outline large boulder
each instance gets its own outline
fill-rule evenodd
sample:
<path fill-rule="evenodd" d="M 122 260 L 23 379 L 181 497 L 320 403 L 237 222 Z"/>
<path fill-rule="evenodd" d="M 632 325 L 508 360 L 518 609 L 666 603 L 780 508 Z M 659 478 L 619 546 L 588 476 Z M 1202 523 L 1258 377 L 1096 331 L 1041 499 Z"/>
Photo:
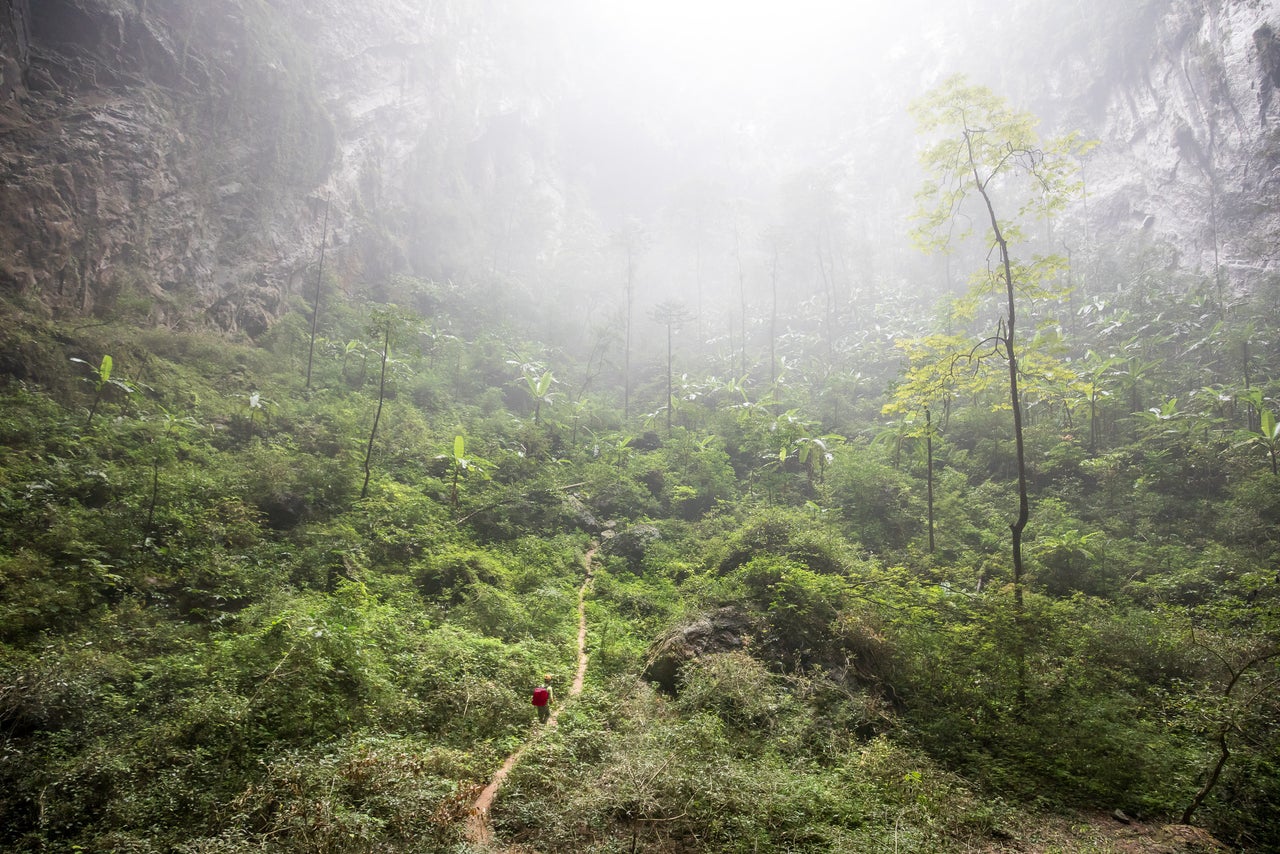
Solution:
<path fill-rule="evenodd" d="M 686 663 L 702 656 L 741 650 L 746 647 L 757 627 L 751 617 L 736 608 L 725 607 L 702 615 L 670 632 L 651 646 L 643 677 L 668 693 L 677 694 L 681 671 Z"/>
<path fill-rule="evenodd" d="M 661 533 L 655 526 L 647 524 L 633 525 L 605 539 L 600 549 L 607 555 L 624 558 L 629 570 L 634 573 L 642 572 L 645 554 L 653 543 L 661 539 Z"/>

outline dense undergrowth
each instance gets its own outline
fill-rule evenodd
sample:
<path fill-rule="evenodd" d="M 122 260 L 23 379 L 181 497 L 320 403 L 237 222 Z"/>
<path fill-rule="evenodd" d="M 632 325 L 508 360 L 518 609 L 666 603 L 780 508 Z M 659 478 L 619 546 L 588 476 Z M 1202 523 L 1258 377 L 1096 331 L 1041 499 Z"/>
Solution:
<path fill-rule="evenodd" d="M 573 671 L 576 590 L 586 548 L 599 541 L 599 569 L 588 612 L 592 661 L 587 690 L 523 758 L 493 809 L 498 836 L 542 850 L 971 851 L 1025 812 L 1087 806 L 1175 820 L 1203 791 L 1194 819 L 1243 849 L 1276 850 L 1280 798 L 1276 541 L 1280 488 L 1235 393 L 1226 388 L 1193 413 L 1160 406 L 1175 394 L 1121 371 L 1091 430 L 1044 394 L 1029 426 L 1035 502 L 1025 611 L 1013 609 L 1004 549 L 1011 503 L 1002 416 L 980 402 L 955 410 L 935 442 L 934 549 L 928 548 L 921 436 L 877 420 L 887 387 L 813 404 L 850 419 L 826 425 L 799 400 L 771 400 L 733 388 L 691 393 L 674 426 L 626 421 L 607 399 L 556 400 L 509 328 L 442 329 L 450 316 L 395 320 L 387 383 L 379 384 L 387 315 L 344 303 L 318 346 L 314 383 L 305 389 L 306 323 L 293 314 L 257 344 L 114 324 L 76 328 L 7 309 L 0 435 L 0 846 L 12 851 L 462 851 L 461 821 L 477 789 L 533 726 L 526 689 L 546 671 L 565 684 Z M 672 693 L 642 678 L 656 642 L 709 613 L 732 615 L 735 642 L 684 663 Z"/>

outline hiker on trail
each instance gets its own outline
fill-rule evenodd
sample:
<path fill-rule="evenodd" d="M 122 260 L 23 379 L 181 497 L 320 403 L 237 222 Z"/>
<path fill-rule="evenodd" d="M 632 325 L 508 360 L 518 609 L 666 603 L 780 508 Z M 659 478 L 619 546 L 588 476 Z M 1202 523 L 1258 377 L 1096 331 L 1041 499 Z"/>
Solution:
<path fill-rule="evenodd" d="M 552 682 L 552 674 L 546 674 L 542 685 L 535 688 L 533 692 L 532 703 L 537 710 L 539 722 L 545 724 L 549 718 L 551 705 L 553 701 Z"/>

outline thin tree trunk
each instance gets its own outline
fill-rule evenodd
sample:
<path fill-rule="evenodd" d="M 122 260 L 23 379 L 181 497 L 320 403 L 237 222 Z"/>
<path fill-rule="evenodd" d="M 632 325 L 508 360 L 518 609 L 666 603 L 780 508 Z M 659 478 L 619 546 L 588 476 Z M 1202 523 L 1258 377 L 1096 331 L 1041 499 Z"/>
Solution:
<path fill-rule="evenodd" d="M 1242 342 L 1242 368 L 1244 388 L 1246 392 L 1250 390 L 1251 386 L 1250 353 L 1249 342 L 1247 338 Z M 1260 429 L 1260 418 L 1251 401 L 1246 408 L 1246 429 L 1251 430 Z"/>
<path fill-rule="evenodd" d="M 971 139 L 967 130 L 965 136 L 976 187 L 984 200 L 995 240 L 998 245 L 1003 272 L 1006 295 L 1006 327 L 1002 336 L 1008 362 L 1010 399 L 1013 417 L 1018 498 L 1018 512 L 1015 521 L 1010 524 L 1016 634 L 1014 651 L 1017 673 L 1017 703 L 1019 711 L 1025 710 L 1027 680 L 1025 638 L 1024 585 L 1024 567 L 1022 549 L 1022 537 L 1029 518 L 1029 502 L 1026 471 L 1022 411 L 1018 381 L 1018 364 L 1016 342 L 1016 304 L 1013 274 L 1007 241 L 1001 228 L 985 184 L 978 174 L 973 156 Z"/>
<path fill-rule="evenodd" d="M 366 456 L 364 462 L 364 479 L 361 492 L 361 500 L 366 497 L 371 474 L 371 459 L 385 394 L 385 387 L 391 326 L 389 321 L 384 334 L 384 349 L 382 355 L 382 361 L 378 403 L 366 451 Z"/>
<path fill-rule="evenodd" d="M 1182 824 L 1190 824 L 1196 812 L 1214 788 L 1230 756 L 1228 737 L 1235 726 L 1233 722 L 1229 720 L 1221 724 L 1215 737 L 1218 748 L 1218 755 L 1205 781 L 1183 813 L 1180 820 Z M 1232 667 L 1218 652 L 1196 640 L 1193 627 L 1192 632 L 1192 642 L 1213 653 L 1226 667 L 1230 677 L 1221 695 L 1223 700 L 1229 700 L 1246 672 L 1252 667 L 1280 656 L 1280 649 L 1274 649 L 1255 656 L 1238 667 Z M 1262 693 L 1271 690 L 1268 686 L 1245 702 L 1246 707 Z"/>
<path fill-rule="evenodd" d="M 1218 731 L 1216 741 L 1220 752 L 1207 779 L 1183 813 L 1180 819 L 1180 823 L 1186 825 L 1191 824 L 1195 813 L 1215 786 L 1230 756 L 1230 752 L 1227 738 L 1230 728 L 1224 727 Z"/>
<path fill-rule="evenodd" d="M 311 386 L 314 346 L 317 334 L 323 279 L 323 272 L 325 249 L 327 238 L 327 223 L 329 212 L 330 197 L 327 195 L 322 231 L 322 239 L 320 247 L 316 292 L 313 308 L 313 316 L 310 337 L 305 389 L 309 391 Z"/>
<path fill-rule="evenodd" d="M 834 326 L 835 298 L 833 278 L 828 270 L 827 263 L 822 247 L 821 236 L 815 239 L 816 258 L 823 285 L 824 307 L 824 317 L 823 324 L 825 332 L 827 360 L 827 368 L 831 368 L 834 362 Z"/>
<path fill-rule="evenodd" d="M 927 407 L 925 411 L 926 417 L 927 477 L 928 534 L 928 552 L 933 555 L 935 548 L 934 486 L 933 455 L 932 429 L 931 412 Z"/>
<path fill-rule="evenodd" d="M 701 232 L 702 228 L 700 220 L 697 226 L 698 231 L 695 241 L 695 280 L 696 288 L 695 311 L 698 352 L 701 356 L 701 349 L 704 339 L 702 327 L 702 298 L 703 292 Z"/>
<path fill-rule="evenodd" d="M 153 473 L 151 488 L 151 493 L 146 522 L 144 528 L 144 538 L 152 536 L 154 529 L 154 516 L 158 500 L 158 490 L 160 467 L 160 460 L 158 454 L 153 461 Z"/>
<path fill-rule="evenodd" d="M 673 334 L 672 329 L 673 325 L 668 322 L 667 329 L 667 355 L 668 359 L 667 386 L 666 429 L 668 438 L 670 438 L 672 433 L 673 376 L 673 372 L 672 368 L 673 362 L 672 338 Z"/>
<path fill-rule="evenodd" d="M 773 249 L 773 257 L 771 267 L 771 275 L 772 307 L 770 323 L 770 382 L 771 392 L 776 387 L 778 370 L 777 359 L 778 290 L 779 251 L 775 242 Z"/>
<path fill-rule="evenodd" d="M 1090 438 L 1089 451 L 1092 456 L 1096 451 L 1099 434 L 1099 428 L 1097 412 L 1097 390 L 1091 390 L 1089 405 L 1090 409 Z"/>
<path fill-rule="evenodd" d="M 626 250 L 627 254 L 626 289 L 625 334 L 624 372 L 624 419 L 629 419 L 630 411 L 631 373 L 630 367 L 632 334 L 633 286 L 633 249 L 628 245 Z"/>
<path fill-rule="evenodd" d="M 734 236 L 735 242 L 735 255 L 737 264 L 742 337 L 740 344 L 740 377 L 746 378 L 747 372 L 747 304 L 744 272 L 742 262 L 738 231 L 735 224 Z"/>

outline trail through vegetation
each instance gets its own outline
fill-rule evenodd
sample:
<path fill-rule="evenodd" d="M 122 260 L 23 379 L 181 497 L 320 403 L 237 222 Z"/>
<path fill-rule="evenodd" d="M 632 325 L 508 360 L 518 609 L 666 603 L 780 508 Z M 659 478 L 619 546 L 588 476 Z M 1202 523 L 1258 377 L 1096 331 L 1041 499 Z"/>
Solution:
<path fill-rule="evenodd" d="M 1018 572 L 1011 525 L 1021 516 L 1018 439 L 1011 415 L 1008 288 L 969 247 L 946 263 L 981 275 L 949 296 L 948 310 L 838 287 L 825 229 L 806 226 L 744 255 L 744 301 L 718 305 L 718 330 L 741 308 L 738 343 L 676 336 L 677 310 L 656 313 L 668 334 L 610 353 L 617 326 L 564 336 L 581 319 L 541 292 L 394 276 L 365 292 L 326 282 L 310 380 L 304 386 L 313 320 L 301 303 L 252 342 L 162 326 L 137 327 L 105 305 L 102 325 L 47 317 L 0 297 L 0 837 L 0 851 L 236 854 L 243 852 L 597 851 L 812 852 L 1179 851 L 1213 836 L 1236 851 L 1280 851 L 1280 591 L 1279 566 L 1280 276 L 1236 295 L 1211 277 L 1171 273 L 1154 245 L 1087 247 L 1049 263 L 1069 221 L 1041 222 L 1017 213 L 1008 272 L 1039 284 L 1019 296 L 1019 387 L 1029 515 Z M 533 723 L 528 690 L 543 672 L 555 673 L 554 732 Z M 586 272 L 624 285 L 625 234 Z M 932 196 L 949 212 L 953 182 L 937 175 Z M 589 590 L 592 691 L 583 689 Z"/>
<path fill-rule="evenodd" d="M 563 703 L 555 703 L 545 727 L 538 728 L 535 734 L 508 757 L 477 798 L 470 810 L 466 821 L 465 836 L 469 843 L 484 848 L 490 847 L 493 842 L 493 831 L 489 819 L 490 809 L 498 791 L 530 745 L 545 732 L 556 725 Z M 583 688 L 589 657 L 586 651 L 586 633 L 585 596 L 593 579 L 592 564 L 595 552 L 594 546 L 584 556 L 585 577 L 578 593 L 577 670 L 566 700 L 578 696 Z"/>

